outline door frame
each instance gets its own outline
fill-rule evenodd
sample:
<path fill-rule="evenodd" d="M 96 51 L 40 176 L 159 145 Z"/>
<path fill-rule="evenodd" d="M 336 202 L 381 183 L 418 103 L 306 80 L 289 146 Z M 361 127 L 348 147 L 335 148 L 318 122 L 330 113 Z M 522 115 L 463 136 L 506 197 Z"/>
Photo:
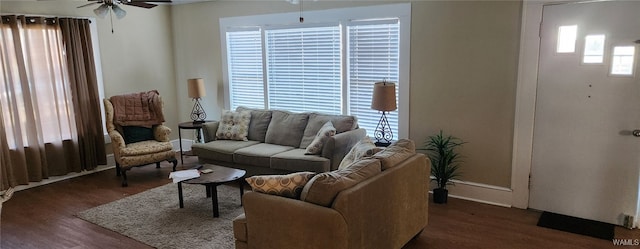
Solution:
<path fill-rule="evenodd" d="M 519 58 L 517 78 L 516 99 L 512 156 L 512 173 L 511 178 L 512 200 L 512 206 L 525 209 L 529 207 L 529 181 L 532 163 L 533 147 L 533 137 L 538 75 L 538 67 L 539 59 L 541 23 L 543 14 L 543 8 L 545 5 L 569 3 L 581 1 L 553 0 L 546 1 L 534 0 L 523 0 L 521 13 L 522 17 Z"/>
<path fill-rule="evenodd" d="M 591 1 L 557 0 L 539 1 L 541 0 L 523 0 L 519 60 L 516 97 L 512 162 L 512 176 L 511 180 L 512 196 L 512 206 L 520 208 L 528 208 L 529 204 L 529 184 L 533 152 L 534 124 L 538 76 L 538 69 L 540 46 L 541 41 L 539 37 L 543 12 L 543 7 L 546 5 L 580 3 L 581 2 L 593 2 Z M 640 213 L 636 210 L 634 225 L 638 226 L 637 219 Z"/>

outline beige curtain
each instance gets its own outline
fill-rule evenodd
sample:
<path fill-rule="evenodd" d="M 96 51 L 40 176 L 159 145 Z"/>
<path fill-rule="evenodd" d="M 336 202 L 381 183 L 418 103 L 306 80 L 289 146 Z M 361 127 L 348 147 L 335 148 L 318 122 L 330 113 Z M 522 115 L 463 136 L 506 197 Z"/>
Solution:
<path fill-rule="evenodd" d="M 0 72 L 0 134 L 0 151 L 2 159 L 0 163 L 0 182 L 2 189 L 21 184 L 26 184 L 30 181 L 39 181 L 50 176 L 59 175 L 94 168 L 98 161 L 102 162 L 107 160 L 97 158 L 104 154 L 104 142 L 100 145 L 85 146 L 89 143 L 99 143 L 99 141 L 87 141 L 86 137 L 95 138 L 88 130 L 94 130 L 102 134 L 99 106 L 96 118 L 92 116 L 95 128 L 87 129 L 87 121 L 82 120 L 89 115 L 82 114 L 85 109 L 75 107 L 79 105 L 94 106 L 85 99 L 98 95 L 89 92 L 97 86 L 87 87 L 91 84 L 95 85 L 95 72 L 86 74 L 82 79 L 75 71 L 86 70 L 73 65 L 71 70 L 69 64 L 75 62 L 67 57 L 74 57 L 73 53 L 65 50 L 66 46 L 59 20 L 54 18 L 16 16 L 1 16 L 0 31 L 0 58 L 2 65 Z M 93 65 L 83 65 L 88 68 Z M 79 113 L 76 109 L 83 109 Z"/>

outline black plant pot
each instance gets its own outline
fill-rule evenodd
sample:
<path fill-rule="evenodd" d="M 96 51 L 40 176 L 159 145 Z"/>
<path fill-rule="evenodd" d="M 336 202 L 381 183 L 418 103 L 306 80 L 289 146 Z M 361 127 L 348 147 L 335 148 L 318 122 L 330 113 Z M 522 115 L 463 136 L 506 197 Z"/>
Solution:
<path fill-rule="evenodd" d="M 434 203 L 444 204 L 447 203 L 448 195 L 448 190 L 443 188 L 437 188 L 433 190 L 433 199 Z"/>

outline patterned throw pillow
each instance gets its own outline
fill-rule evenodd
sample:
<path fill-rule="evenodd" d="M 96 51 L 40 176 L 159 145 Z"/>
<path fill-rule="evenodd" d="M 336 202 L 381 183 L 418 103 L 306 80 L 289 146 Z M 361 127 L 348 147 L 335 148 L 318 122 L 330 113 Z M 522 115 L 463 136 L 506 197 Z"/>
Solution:
<path fill-rule="evenodd" d="M 343 169 L 350 165 L 354 162 L 366 157 L 369 157 L 373 155 L 382 150 L 382 148 L 378 148 L 371 139 L 367 136 L 353 146 L 346 156 L 344 157 L 339 166 L 338 169 Z"/>
<path fill-rule="evenodd" d="M 223 111 L 216 134 L 216 139 L 229 140 L 248 141 L 247 137 L 248 133 L 248 129 L 250 121 L 251 116 L 251 112 L 249 111 L 234 112 L 230 111 Z"/>
<path fill-rule="evenodd" d="M 316 173 L 312 172 L 298 172 L 285 175 L 265 175 L 253 176 L 245 179 L 256 193 L 258 192 L 292 198 L 299 199 L 300 196 L 303 189 L 306 184 Z"/>
<path fill-rule="evenodd" d="M 336 134 L 336 130 L 331 121 L 328 121 L 321 127 L 316 136 L 309 146 L 306 149 L 305 154 L 308 155 L 316 155 L 321 153 L 322 151 L 323 146 L 326 140 L 330 137 Z"/>

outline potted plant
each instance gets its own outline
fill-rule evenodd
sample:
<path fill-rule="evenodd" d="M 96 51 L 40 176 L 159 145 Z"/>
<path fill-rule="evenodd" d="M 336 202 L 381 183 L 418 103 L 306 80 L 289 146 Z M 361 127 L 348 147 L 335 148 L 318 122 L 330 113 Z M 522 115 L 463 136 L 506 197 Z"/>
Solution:
<path fill-rule="evenodd" d="M 433 190 L 433 199 L 434 203 L 447 203 L 448 195 L 447 185 L 454 184 L 450 181 L 460 176 L 459 167 L 461 162 L 461 156 L 456 150 L 457 147 L 462 146 L 465 142 L 460 139 L 450 135 L 444 135 L 442 130 L 438 133 L 440 134 L 429 136 L 425 144 L 423 149 L 426 150 L 432 164 L 431 173 L 435 178 L 431 180 L 437 182 L 437 188 Z"/>

